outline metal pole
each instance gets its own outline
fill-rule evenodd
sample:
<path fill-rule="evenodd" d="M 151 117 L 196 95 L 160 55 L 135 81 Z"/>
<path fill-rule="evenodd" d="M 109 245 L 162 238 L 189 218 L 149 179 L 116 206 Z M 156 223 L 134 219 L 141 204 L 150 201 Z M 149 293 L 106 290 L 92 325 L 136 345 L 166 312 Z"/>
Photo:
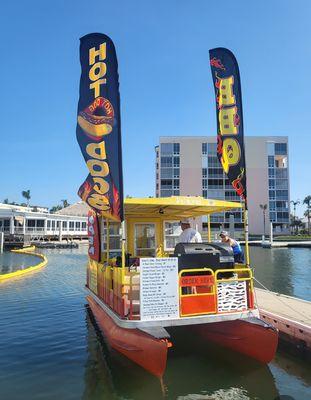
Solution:
<path fill-rule="evenodd" d="M 4 241 L 4 233 L 2 232 L 0 232 L 0 254 L 3 253 Z"/>
<path fill-rule="evenodd" d="M 250 266 L 249 247 L 249 235 L 248 216 L 248 211 L 245 205 L 245 203 L 243 203 L 244 222 L 245 238 L 245 250 L 246 266 L 248 267 Z"/>
<path fill-rule="evenodd" d="M 210 218 L 210 214 L 207 215 L 208 229 L 208 242 L 211 242 L 211 233 Z"/>
<path fill-rule="evenodd" d="M 109 221 L 106 217 L 106 229 L 107 233 L 106 237 L 107 241 L 106 243 L 107 257 L 107 265 L 109 261 L 109 249 L 110 251 L 109 247 L 110 243 L 109 244 L 110 239 L 109 232 Z"/>
<path fill-rule="evenodd" d="M 263 210 L 263 214 L 264 224 L 264 241 L 265 239 L 266 230 L 265 217 L 265 210 Z"/>
<path fill-rule="evenodd" d="M 121 241 L 122 259 L 122 269 L 121 274 L 122 272 L 121 279 L 122 285 L 124 284 L 125 268 L 125 248 L 126 240 L 125 225 L 125 221 L 122 221 L 121 226 L 121 236 L 122 234 Z"/>

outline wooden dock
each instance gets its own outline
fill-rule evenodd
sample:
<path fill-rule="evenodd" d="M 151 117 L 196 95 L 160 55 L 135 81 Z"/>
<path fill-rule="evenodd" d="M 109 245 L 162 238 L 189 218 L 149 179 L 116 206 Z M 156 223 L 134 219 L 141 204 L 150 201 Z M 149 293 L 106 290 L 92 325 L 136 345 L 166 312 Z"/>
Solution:
<path fill-rule="evenodd" d="M 262 319 L 276 327 L 279 331 L 280 339 L 295 346 L 303 354 L 311 354 L 311 302 L 276 293 L 261 289 L 255 288 L 258 306 Z"/>

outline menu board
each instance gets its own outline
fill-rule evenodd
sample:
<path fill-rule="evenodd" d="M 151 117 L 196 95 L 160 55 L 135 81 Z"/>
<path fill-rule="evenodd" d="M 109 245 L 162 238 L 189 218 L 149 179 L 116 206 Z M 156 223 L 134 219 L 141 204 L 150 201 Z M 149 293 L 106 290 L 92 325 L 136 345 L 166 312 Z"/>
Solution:
<path fill-rule="evenodd" d="M 178 281 L 178 258 L 140 258 L 140 306 L 141 320 L 148 321 L 166 319 L 173 319 L 179 317 L 179 304 Z"/>

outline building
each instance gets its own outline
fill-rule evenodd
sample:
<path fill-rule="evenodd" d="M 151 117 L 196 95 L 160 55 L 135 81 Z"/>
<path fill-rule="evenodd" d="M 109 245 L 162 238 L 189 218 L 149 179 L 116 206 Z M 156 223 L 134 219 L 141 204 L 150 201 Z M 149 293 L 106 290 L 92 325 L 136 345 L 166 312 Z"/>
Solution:
<path fill-rule="evenodd" d="M 160 137 L 160 144 L 155 148 L 156 154 L 156 196 L 188 195 L 201 196 L 208 198 L 232 201 L 239 201 L 239 198 L 226 177 L 218 160 L 216 150 L 216 137 L 196 136 L 178 136 L 168 137 Z M 276 233 L 289 233 L 289 179 L 288 140 L 287 136 L 264 136 L 245 137 L 245 142 L 247 173 L 247 182 L 249 213 L 249 229 L 251 234 L 263 234 L 264 228 L 264 214 L 260 206 L 266 204 L 267 208 L 265 220 L 266 234 L 269 234 L 269 221 L 273 222 L 273 228 Z M 228 228 L 230 216 L 226 213 L 212 216 L 211 221 L 212 230 L 217 231 L 222 228 Z M 243 230 L 243 224 L 241 211 L 233 214 L 236 230 Z M 202 219 L 201 230 L 206 229 L 206 220 Z"/>
<path fill-rule="evenodd" d="M 79 204 L 83 202 L 78 202 L 76 208 L 78 216 L 73 213 L 75 205 L 69 206 L 70 210 L 69 214 L 66 207 L 59 212 L 53 214 L 47 213 L 43 207 L 41 211 L 32 211 L 33 208 L 0 203 L 0 232 L 4 232 L 5 238 L 21 236 L 28 236 L 30 240 L 36 240 L 52 238 L 72 238 L 76 237 L 80 238 L 87 237 L 87 211 L 79 212 L 86 207 L 84 207 Z"/>

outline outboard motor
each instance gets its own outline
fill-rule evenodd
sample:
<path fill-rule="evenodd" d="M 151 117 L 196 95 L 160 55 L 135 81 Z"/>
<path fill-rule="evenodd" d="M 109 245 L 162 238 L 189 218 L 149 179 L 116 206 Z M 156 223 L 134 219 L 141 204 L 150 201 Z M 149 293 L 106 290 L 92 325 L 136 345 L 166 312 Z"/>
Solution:
<path fill-rule="evenodd" d="M 234 268 L 234 257 L 232 247 L 224 243 L 178 243 L 175 247 L 174 254 L 173 256 L 178 258 L 178 266 L 179 270 L 184 269 L 205 268 L 211 268 L 212 270 L 221 269 L 230 269 Z"/>

